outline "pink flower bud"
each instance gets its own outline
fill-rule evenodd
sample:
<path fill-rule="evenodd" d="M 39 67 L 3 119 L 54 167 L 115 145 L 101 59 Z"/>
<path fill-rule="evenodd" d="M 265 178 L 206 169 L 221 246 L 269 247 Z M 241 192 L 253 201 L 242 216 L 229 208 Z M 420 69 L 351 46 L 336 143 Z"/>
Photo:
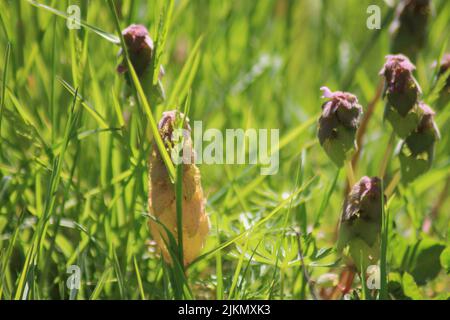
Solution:
<path fill-rule="evenodd" d="M 426 42 L 428 21 L 431 14 L 431 9 L 430 0 L 401 0 L 397 8 L 394 21 L 390 28 L 391 38 L 392 36 L 391 47 L 391 51 L 393 52 L 405 54 L 415 60 L 418 53 L 424 46 Z"/>
<path fill-rule="evenodd" d="M 147 30 L 144 26 L 132 24 L 128 27 L 122 31 L 125 43 L 127 47 L 130 59 L 136 72 L 138 76 L 142 76 L 146 70 L 150 65 L 152 60 L 154 47 L 153 41 L 150 37 Z M 127 72 L 128 69 L 125 61 L 118 68 L 118 72 L 121 73 Z"/>
<path fill-rule="evenodd" d="M 430 107 L 421 101 L 419 107 L 422 113 L 422 117 L 418 126 L 402 143 L 399 156 L 402 174 L 402 180 L 407 183 L 413 180 L 428 170 L 431 166 L 433 160 L 435 143 L 440 138 L 440 134 L 434 119 L 435 112 Z"/>
<path fill-rule="evenodd" d="M 412 108 L 413 108 L 421 94 L 421 89 L 411 72 L 415 69 L 415 67 L 406 56 L 400 54 L 396 55 L 390 55 L 386 56 L 386 62 L 379 74 L 385 77 L 385 87 L 384 94 L 387 98 L 389 106 L 396 110 L 400 116 L 405 117 Z"/>
<path fill-rule="evenodd" d="M 322 105 L 322 114 L 319 120 L 318 129 L 318 137 L 320 143 L 328 155 L 337 166 L 341 167 L 346 159 L 350 156 L 352 151 L 357 148 L 355 140 L 356 131 L 359 126 L 362 114 L 362 108 L 358 103 L 356 96 L 346 92 L 332 92 L 326 87 L 320 87 L 324 93 L 322 97 L 330 99 Z"/>

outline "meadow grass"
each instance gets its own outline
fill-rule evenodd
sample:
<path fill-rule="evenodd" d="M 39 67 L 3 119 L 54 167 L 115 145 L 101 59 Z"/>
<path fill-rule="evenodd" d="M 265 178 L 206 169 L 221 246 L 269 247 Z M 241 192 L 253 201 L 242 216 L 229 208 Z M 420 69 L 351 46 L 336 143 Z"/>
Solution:
<path fill-rule="evenodd" d="M 316 299 L 321 289 L 318 279 L 326 273 L 340 274 L 345 263 L 335 250 L 336 228 L 342 209 L 347 181 L 347 170 L 339 170 L 328 158 L 316 140 L 317 122 L 323 101 L 319 88 L 324 85 L 333 90 L 345 90 L 356 94 L 364 110 L 374 102 L 356 166 L 352 170 L 355 179 L 385 173 L 384 189 L 388 188 L 400 167 L 394 149 L 399 140 L 392 137 L 390 125 L 383 121 L 384 100 L 374 99 L 381 81 L 378 74 L 390 49 L 388 28 L 394 11 L 383 0 L 305 1 L 173 1 L 157 0 L 87 1 L 3 0 L 0 6 L 0 299 Z M 436 89 L 442 87 L 431 64 L 448 52 L 450 1 L 435 0 L 426 46 L 418 55 L 416 76 L 423 89 L 425 98 L 435 110 L 441 137 L 437 144 L 432 168 L 407 186 L 399 184 L 388 198 L 383 223 L 380 292 L 370 292 L 365 286 L 357 293 L 364 298 L 448 298 L 450 287 L 448 279 L 450 199 L 444 188 L 450 176 L 450 106 L 435 107 Z M 160 255 L 148 229 L 148 160 L 154 141 L 162 153 L 177 194 L 182 195 L 182 166 L 172 165 L 155 125 L 163 111 L 178 109 L 192 120 L 201 120 L 205 129 L 254 128 L 280 129 L 280 169 L 275 176 L 260 175 L 260 165 L 200 165 L 203 189 L 207 197 L 206 210 L 212 223 L 203 253 L 189 266 L 183 267 L 182 237 L 169 239 L 174 265 L 167 264 Z M 117 72 L 119 47 L 125 47 L 120 31 L 133 22 L 146 25 L 155 43 L 154 79 L 157 83 L 161 64 L 166 69 L 162 81 L 167 97 L 160 105 L 149 100 L 130 62 L 131 85 Z M 382 29 L 366 29 L 367 8 L 372 3 L 382 8 Z M 67 6 L 79 5 L 82 20 L 80 29 L 67 29 Z M 67 288 L 68 268 L 74 265 L 81 269 L 81 288 Z M 424 233 L 423 224 L 432 216 L 432 228 Z M 177 202 L 178 221 L 181 225 L 182 202 Z M 440 198 L 438 214 L 430 214 Z"/>

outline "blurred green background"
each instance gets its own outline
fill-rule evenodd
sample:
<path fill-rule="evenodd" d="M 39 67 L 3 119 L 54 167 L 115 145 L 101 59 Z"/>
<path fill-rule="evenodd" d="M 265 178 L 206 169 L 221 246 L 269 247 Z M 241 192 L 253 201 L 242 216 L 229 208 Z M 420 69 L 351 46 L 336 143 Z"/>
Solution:
<path fill-rule="evenodd" d="M 332 0 L 192 1 L 175 1 L 172 16 L 168 21 L 168 1 L 122 0 L 116 2 L 122 29 L 132 23 L 144 24 L 162 50 L 161 62 L 166 72 L 162 82 L 169 97 L 178 83 L 191 91 L 190 120 L 201 120 L 205 128 L 280 128 L 280 171 L 274 176 L 261 176 L 259 169 L 251 165 L 200 165 L 203 187 L 208 200 L 207 210 L 211 220 L 211 231 L 204 253 L 250 228 L 244 236 L 213 252 L 188 269 L 186 276 L 193 298 L 239 298 L 312 299 L 304 274 L 304 267 L 319 291 L 322 274 L 340 274 L 342 262 L 334 252 L 335 230 L 342 208 L 346 178 L 325 155 L 316 138 L 316 122 L 322 108 L 320 86 L 354 92 L 365 111 L 381 84 L 379 73 L 390 47 L 389 27 L 394 9 L 387 1 Z M 124 79 L 115 71 L 119 63 L 118 47 L 87 28 L 69 30 L 64 19 L 25 0 L 0 0 L 0 67 L 3 86 L 0 151 L 0 298 L 57 299 L 171 299 L 176 297 L 167 266 L 163 264 L 147 228 L 147 160 L 152 145 L 150 131 L 141 124 L 146 122 L 133 99 L 127 97 Z M 445 187 L 450 175 L 449 106 L 438 108 L 433 106 L 442 137 L 438 143 L 433 168 L 408 186 L 399 185 L 390 206 L 388 261 L 393 298 L 447 298 L 449 293 L 449 194 Z M 450 1 L 434 0 L 426 45 L 417 58 L 415 74 L 426 99 L 435 81 L 433 64 L 443 51 L 448 52 Z M 362 146 L 361 158 L 355 171 L 356 177 L 377 175 L 391 134 L 390 124 L 383 122 L 384 101 L 377 100 Z M 108 33 L 115 33 L 114 19 L 105 1 L 44 1 L 40 3 L 64 12 L 69 5 L 79 5 L 83 21 Z M 366 28 L 367 8 L 371 3 L 381 7 L 382 26 L 379 31 Z M 66 286 L 70 264 L 81 267 L 81 288 L 71 292 Z M 151 106 L 157 120 L 164 110 L 173 109 L 184 102 L 186 95 L 174 96 L 174 105 Z M 387 164 L 386 184 L 400 166 L 394 154 Z M 70 119 L 75 88 L 83 98 L 75 107 L 77 119 Z M 159 24 L 169 27 L 164 44 L 157 39 Z M 305 267 L 299 258 L 296 231 L 300 232 Z M 432 215 L 432 227 L 428 232 L 423 232 L 424 221 Z M 180 79 L 184 67 L 192 72 L 193 77 Z M 253 229 L 254 224 L 272 213 L 270 219 Z M 74 125 L 69 137 L 64 135 L 68 122 Z M 199 51 L 191 55 L 194 45 L 202 37 Z M 4 58 L 11 43 L 10 60 Z M 291 203 L 289 196 L 293 193 L 300 193 Z M 440 210 L 431 215 L 437 203 Z M 68 140 L 67 150 L 60 156 Z"/>

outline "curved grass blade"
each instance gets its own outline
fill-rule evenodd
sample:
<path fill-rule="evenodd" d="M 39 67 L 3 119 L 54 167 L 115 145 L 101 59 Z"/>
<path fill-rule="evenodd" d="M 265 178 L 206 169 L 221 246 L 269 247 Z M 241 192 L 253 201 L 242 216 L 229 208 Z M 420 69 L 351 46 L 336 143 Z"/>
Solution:
<path fill-rule="evenodd" d="M 117 31 L 120 36 L 120 42 L 128 67 L 130 74 L 137 92 L 140 99 L 144 108 L 145 114 L 147 115 L 152 133 L 156 143 L 159 152 L 164 162 L 171 180 L 173 183 L 175 180 L 175 169 L 170 157 L 161 138 L 149 104 L 139 79 L 129 57 L 128 51 L 125 45 L 124 39 L 121 30 L 119 21 L 114 3 L 112 0 L 109 0 L 108 3 L 111 11 L 113 15 Z"/>
<path fill-rule="evenodd" d="M 82 20 L 79 20 L 80 25 L 95 33 L 101 37 L 105 39 L 114 44 L 119 45 L 120 41 L 118 37 L 112 34 L 106 32 L 97 27 L 94 26 Z M 32 5 L 36 7 L 47 11 L 58 16 L 63 18 L 67 20 L 72 18 L 66 13 L 46 5 L 36 2 L 38 1 L 32 0 L 28 0 L 28 2 Z"/>

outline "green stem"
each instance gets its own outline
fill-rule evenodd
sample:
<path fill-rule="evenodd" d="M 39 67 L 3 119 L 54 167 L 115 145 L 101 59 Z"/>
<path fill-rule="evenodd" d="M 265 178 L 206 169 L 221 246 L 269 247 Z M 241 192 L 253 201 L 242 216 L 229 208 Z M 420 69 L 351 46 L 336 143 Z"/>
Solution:
<path fill-rule="evenodd" d="M 347 177 L 350 189 L 356 182 L 355 177 L 355 176 L 353 168 L 352 163 L 351 161 L 345 161 L 345 165 L 347 172 Z"/>

